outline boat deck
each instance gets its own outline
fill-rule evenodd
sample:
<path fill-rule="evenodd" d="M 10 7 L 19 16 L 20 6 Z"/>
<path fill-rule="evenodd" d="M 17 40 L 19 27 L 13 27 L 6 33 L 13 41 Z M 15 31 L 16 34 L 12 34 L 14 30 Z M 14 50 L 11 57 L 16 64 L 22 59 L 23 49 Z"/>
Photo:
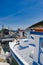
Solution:
<path fill-rule="evenodd" d="M 22 44 L 18 44 L 18 46 L 15 42 L 11 42 L 13 43 L 11 44 L 13 52 L 22 60 L 20 61 L 25 61 L 23 62 L 28 64 L 27 65 L 30 64 L 28 65 L 32 65 L 33 60 L 34 48 L 35 47 L 31 46 L 33 47 L 29 46 L 30 41 L 29 43 L 27 43 L 28 41 L 29 40 L 25 41 L 24 45 L 22 41 L 21 40 Z M 32 43 L 32 41 L 30 42 Z M 18 43 L 19 43 L 19 42 L 18 41 Z M 14 43 L 15 43 L 15 44 L 14 45 Z"/>
<path fill-rule="evenodd" d="M 19 48 L 18 46 L 15 50 L 19 56 L 29 64 L 29 62 L 33 59 L 29 57 L 29 51 L 30 53 L 29 47 L 23 49 L 19 49 Z"/>

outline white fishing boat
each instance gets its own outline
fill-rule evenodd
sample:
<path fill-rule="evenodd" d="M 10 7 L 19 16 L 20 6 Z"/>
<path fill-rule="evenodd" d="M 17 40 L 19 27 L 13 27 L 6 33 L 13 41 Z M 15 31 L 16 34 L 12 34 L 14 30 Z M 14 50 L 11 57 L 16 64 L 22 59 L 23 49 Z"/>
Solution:
<path fill-rule="evenodd" d="M 32 35 L 30 39 L 22 39 L 16 40 L 16 38 L 13 42 L 9 42 L 10 51 L 12 55 L 19 65 L 43 65 L 43 33 L 39 32 L 38 32 L 34 31 L 36 32 L 31 32 Z M 33 37 L 34 37 L 34 38 L 33 39 Z"/>

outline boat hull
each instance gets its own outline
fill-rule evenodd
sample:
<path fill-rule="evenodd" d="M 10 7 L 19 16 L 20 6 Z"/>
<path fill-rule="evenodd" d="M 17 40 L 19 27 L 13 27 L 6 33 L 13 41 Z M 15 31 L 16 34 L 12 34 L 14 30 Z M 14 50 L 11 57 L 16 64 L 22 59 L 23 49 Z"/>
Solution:
<path fill-rule="evenodd" d="M 10 51 L 14 59 L 17 61 L 18 65 L 24 65 L 24 64 L 14 53 L 10 47 Z"/>

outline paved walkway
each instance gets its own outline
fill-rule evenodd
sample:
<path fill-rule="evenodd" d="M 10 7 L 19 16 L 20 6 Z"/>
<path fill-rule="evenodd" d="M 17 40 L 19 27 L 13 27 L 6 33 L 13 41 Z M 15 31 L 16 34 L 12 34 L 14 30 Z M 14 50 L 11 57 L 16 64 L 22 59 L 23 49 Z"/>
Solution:
<path fill-rule="evenodd" d="M 0 59 L 5 59 L 5 54 L 3 49 L 1 45 L 1 42 L 0 45 Z"/>
<path fill-rule="evenodd" d="M 1 55 L 5 54 L 3 50 L 2 46 L 0 46 L 0 54 L 3 54 Z"/>
<path fill-rule="evenodd" d="M 6 56 L 3 49 L 1 45 L 1 42 L 0 44 L 0 65 L 11 65 L 9 64 L 8 64 L 6 60 Z"/>
<path fill-rule="evenodd" d="M 0 65 L 10 65 L 8 63 L 4 62 L 0 62 Z"/>

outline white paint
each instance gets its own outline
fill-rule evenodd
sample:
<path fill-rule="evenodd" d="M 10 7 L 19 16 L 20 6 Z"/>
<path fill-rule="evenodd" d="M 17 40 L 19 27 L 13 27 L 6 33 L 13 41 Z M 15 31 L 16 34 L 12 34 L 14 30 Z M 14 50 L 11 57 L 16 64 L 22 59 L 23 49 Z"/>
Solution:
<path fill-rule="evenodd" d="M 39 48 L 38 50 L 39 46 L 39 39 L 37 35 L 35 35 L 35 44 L 36 46 L 34 50 L 34 60 L 37 64 L 38 62 L 38 56 Z"/>

